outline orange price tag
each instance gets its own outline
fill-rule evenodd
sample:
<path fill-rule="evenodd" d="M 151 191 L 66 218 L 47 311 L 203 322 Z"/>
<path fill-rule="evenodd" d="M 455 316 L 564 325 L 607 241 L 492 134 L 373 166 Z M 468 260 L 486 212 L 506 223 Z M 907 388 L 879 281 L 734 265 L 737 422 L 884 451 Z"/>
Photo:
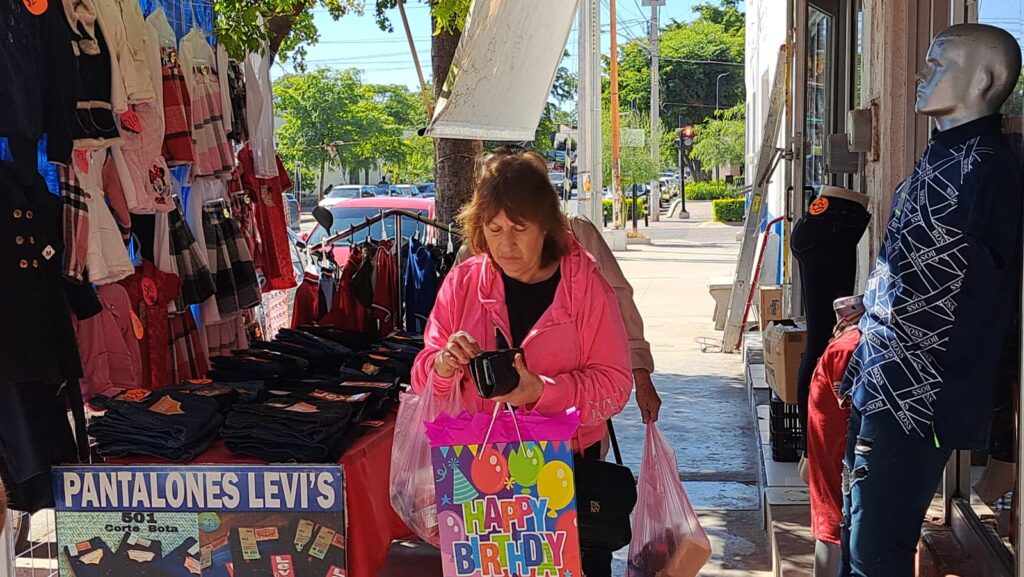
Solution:
<path fill-rule="evenodd" d="M 48 7 L 48 0 L 22 0 L 24 5 L 29 12 L 35 16 L 39 16 L 45 13 Z"/>
<path fill-rule="evenodd" d="M 813 201 L 809 209 L 809 214 L 813 216 L 817 216 L 826 212 L 829 206 L 829 202 L 828 198 L 822 196 Z"/>

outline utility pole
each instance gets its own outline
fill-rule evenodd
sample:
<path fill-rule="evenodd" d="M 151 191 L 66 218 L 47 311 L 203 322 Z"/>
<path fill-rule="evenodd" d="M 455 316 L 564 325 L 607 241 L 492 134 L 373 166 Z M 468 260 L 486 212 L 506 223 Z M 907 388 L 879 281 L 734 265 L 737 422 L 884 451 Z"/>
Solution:
<path fill-rule="evenodd" d="M 580 203 L 580 212 L 600 227 L 603 217 L 602 192 L 603 186 L 602 155 L 601 64 L 601 30 L 600 16 L 601 0 L 581 0 L 579 4 L 579 89 L 578 93 L 579 133 L 577 144 L 577 169 L 581 198 L 588 199 Z"/>
<path fill-rule="evenodd" d="M 660 167 L 659 140 L 660 114 L 659 56 L 660 38 L 660 29 L 659 6 L 665 0 L 645 0 L 645 4 L 649 3 L 651 8 L 650 30 L 651 54 L 651 82 L 650 121 L 651 157 L 655 167 Z M 648 211 L 652 220 L 657 223 L 660 219 L 660 169 L 659 174 L 651 181 Z"/>
<path fill-rule="evenodd" d="M 617 40 L 617 23 L 616 0 L 610 0 L 609 7 L 610 31 L 610 74 L 611 92 L 610 96 L 611 145 L 612 178 L 613 196 L 613 222 L 616 229 L 622 228 L 622 220 L 621 155 L 619 95 Z"/>

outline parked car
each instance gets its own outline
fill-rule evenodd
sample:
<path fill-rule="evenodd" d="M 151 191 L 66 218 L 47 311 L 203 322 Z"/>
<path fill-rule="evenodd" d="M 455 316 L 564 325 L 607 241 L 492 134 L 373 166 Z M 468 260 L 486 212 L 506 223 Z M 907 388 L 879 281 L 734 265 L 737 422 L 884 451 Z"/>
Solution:
<path fill-rule="evenodd" d="M 549 172 L 548 175 L 550 181 L 555 190 L 560 193 L 564 193 L 566 186 L 566 180 L 564 172 Z"/>
<path fill-rule="evenodd" d="M 389 209 L 404 209 L 432 219 L 435 215 L 434 198 L 384 197 L 346 199 L 329 208 L 334 218 L 331 234 L 336 233 Z M 380 239 L 385 230 L 388 238 L 394 239 L 396 235 L 395 218 L 387 218 L 383 224 L 378 223 L 352 236 L 352 242 L 359 243 L 369 238 Z M 434 228 L 407 217 L 402 217 L 402 237 L 407 238 L 418 232 L 419 238 L 425 242 L 432 242 L 435 236 Z M 332 250 L 335 261 L 340 265 L 344 265 L 348 258 L 350 249 L 350 240 L 346 238 L 333 243 Z M 304 242 L 311 247 L 320 243 L 329 236 L 328 231 L 318 224 L 310 232 L 303 235 Z"/>
<path fill-rule="evenodd" d="M 422 183 L 418 185 L 421 197 L 429 197 L 431 198 L 435 196 L 435 186 L 433 182 L 429 182 L 427 183 Z"/>
<path fill-rule="evenodd" d="M 401 184 L 394 185 L 388 185 L 387 191 L 381 189 L 378 193 L 378 196 L 406 197 L 415 197 L 420 195 L 419 189 L 415 185 Z"/>
<path fill-rule="evenodd" d="M 332 187 L 330 191 L 325 198 L 320 201 L 319 205 L 328 208 L 333 206 L 346 199 L 363 198 L 367 198 L 377 196 L 377 187 L 369 185 L 337 185 Z"/>
<path fill-rule="evenodd" d="M 300 228 L 301 222 L 301 214 L 299 202 L 293 193 L 286 193 L 283 195 L 286 209 L 285 213 L 287 225 L 291 228 L 297 230 Z"/>

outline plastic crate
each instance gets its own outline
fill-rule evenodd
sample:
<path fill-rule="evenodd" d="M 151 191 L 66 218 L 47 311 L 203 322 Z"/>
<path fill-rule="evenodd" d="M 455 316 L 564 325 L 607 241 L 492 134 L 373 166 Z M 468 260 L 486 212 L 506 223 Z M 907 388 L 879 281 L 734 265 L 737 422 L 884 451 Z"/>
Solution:
<path fill-rule="evenodd" d="M 804 451 L 803 433 L 799 418 L 797 405 L 788 405 L 776 396 L 773 391 L 769 405 L 769 437 L 773 460 L 777 462 L 798 462 Z"/>

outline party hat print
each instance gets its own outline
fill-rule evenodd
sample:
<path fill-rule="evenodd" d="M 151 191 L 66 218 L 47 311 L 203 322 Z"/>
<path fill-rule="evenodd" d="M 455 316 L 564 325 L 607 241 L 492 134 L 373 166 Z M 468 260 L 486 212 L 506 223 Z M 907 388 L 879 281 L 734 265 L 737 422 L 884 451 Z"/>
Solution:
<path fill-rule="evenodd" d="M 479 497 L 479 493 L 459 468 L 454 468 L 454 490 L 453 495 L 455 504 L 461 504 L 469 502 Z"/>

